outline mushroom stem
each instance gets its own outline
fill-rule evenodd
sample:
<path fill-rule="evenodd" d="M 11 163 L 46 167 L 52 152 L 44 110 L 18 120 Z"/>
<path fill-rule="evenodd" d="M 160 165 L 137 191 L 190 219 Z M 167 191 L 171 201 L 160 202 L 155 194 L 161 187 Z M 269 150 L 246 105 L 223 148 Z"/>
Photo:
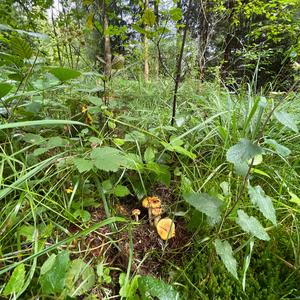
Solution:
<path fill-rule="evenodd" d="M 153 226 L 152 215 L 151 208 L 148 208 L 148 216 L 150 225 Z"/>
<path fill-rule="evenodd" d="M 154 218 L 154 224 L 156 228 L 157 226 L 157 225 L 161 218 L 161 216 L 158 216 Z"/>
<path fill-rule="evenodd" d="M 139 220 L 139 216 L 137 215 L 135 215 L 135 221 L 138 222 Z"/>

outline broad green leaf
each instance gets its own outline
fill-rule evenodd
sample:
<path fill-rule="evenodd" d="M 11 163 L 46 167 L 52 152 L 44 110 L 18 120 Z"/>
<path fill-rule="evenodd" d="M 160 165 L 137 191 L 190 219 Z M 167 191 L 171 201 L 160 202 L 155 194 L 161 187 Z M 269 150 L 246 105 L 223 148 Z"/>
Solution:
<path fill-rule="evenodd" d="M 9 93 L 10 91 L 13 87 L 13 86 L 7 83 L 0 83 L 0 99 Z"/>
<path fill-rule="evenodd" d="M 50 271 L 53 266 L 55 262 L 56 258 L 57 255 L 53 253 L 54 254 L 51 254 L 43 264 L 40 271 L 40 275 L 44 275 L 45 274 L 49 271 Z"/>
<path fill-rule="evenodd" d="M 150 27 L 154 26 L 156 21 L 156 17 L 154 13 L 151 9 L 146 9 L 143 15 L 143 20 L 144 24 L 150 26 Z"/>
<path fill-rule="evenodd" d="M 295 121 L 292 116 L 288 113 L 284 111 L 278 111 L 274 113 L 274 114 L 277 120 L 282 124 L 297 133 L 299 132 L 299 131 L 295 122 Z"/>
<path fill-rule="evenodd" d="M 251 202 L 259 208 L 263 215 L 275 225 L 277 224 L 276 217 L 275 209 L 273 205 L 272 200 L 269 196 L 265 195 L 265 193 L 261 187 L 259 186 L 253 187 L 249 185 L 248 190 Z"/>
<path fill-rule="evenodd" d="M 220 257 L 224 264 L 227 270 L 237 279 L 238 279 L 237 270 L 237 262 L 235 258 L 233 257 L 233 253 L 231 245 L 226 241 L 223 242 L 219 239 L 217 239 L 214 243 L 215 248 L 217 253 Z"/>
<path fill-rule="evenodd" d="M 140 142 L 138 143 L 143 144 L 145 143 L 147 139 L 145 135 L 145 134 L 142 133 L 138 131 L 133 131 L 131 132 L 126 134 L 125 137 L 125 141 L 132 142 Z"/>
<path fill-rule="evenodd" d="M 111 147 L 105 146 L 106 147 L 97 148 L 93 149 L 91 153 L 91 158 L 93 161 L 94 166 L 101 170 L 106 171 L 110 171 L 114 172 L 118 171 L 123 164 L 124 160 L 124 157 L 121 152 L 117 149 Z"/>
<path fill-rule="evenodd" d="M 136 24 L 132 24 L 131 27 L 136 31 L 141 34 L 148 35 L 149 33 L 149 32 L 145 30 Z"/>
<path fill-rule="evenodd" d="M 238 210 L 238 217 L 236 221 L 237 224 L 246 232 L 251 234 L 259 239 L 267 241 L 271 239 L 270 238 L 268 234 L 264 228 L 258 220 L 252 216 L 250 217 L 242 210 Z"/>
<path fill-rule="evenodd" d="M 49 71 L 52 74 L 58 79 L 63 82 L 73 79 L 74 79 L 80 76 L 81 74 L 82 73 L 76 70 L 66 68 L 58 67 L 56 68 L 50 68 Z"/>
<path fill-rule="evenodd" d="M 73 161 L 76 167 L 80 173 L 82 173 L 90 171 L 93 167 L 93 162 L 90 160 L 88 160 L 80 158 L 74 158 Z"/>
<path fill-rule="evenodd" d="M 78 258 L 70 262 L 69 269 L 66 275 L 66 287 L 68 291 L 68 294 L 73 297 L 75 296 L 79 296 L 89 291 L 93 286 L 95 282 L 95 274 L 91 266 L 85 263 L 83 260 Z"/>
<path fill-rule="evenodd" d="M 118 197 L 124 197 L 130 194 L 130 193 L 129 189 L 125 186 L 121 185 L 117 185 L 114 189 L 113 193 Z"/>
<path fill-rule="evenodd" d="M 28 42 L 24 39 L 20 37 L 14 36 L 10 41 L 10 46 L 14 54 L 18 56 L 22 59 L 28 59 L 32 57 L 33 51 L 31 47 Z"/>
<path fill-rule="evenodd" d="M 119 294 L 121 297 L 125 297 L 125 298 L 134 300 L 136 295 L 136 292 L 138 288 L 139 284 L 139 280 L 140 276 L 138 275 L 136 275 L 129 281 L 126 280 L 126 275 L 125 273 L 121 273 L 119 277 L 119 283 L 121 288 L 120 289 Z"/>
<path fill-rule="evenodd" d="M 66 273 L 68 268 L 69 260 L 69 255 L 67 251 L 62 251 L 56 256 L 55 261 L 52 265 L 51 269 L 47 272 L 42 275 L 39 280 L 40 284 L 41 284 L 42 290 L 45 294 L 60 294 L 63 290 L 65 286 L 65 281 Z"/>
<path fill-rule="evenodd" d="M 221 218 L 221 209 L 223 205 L 222 201 L 206 193 L 197 193 L 193 192 L 183 196 L 186 202 L 187 202 L 192 206 L 209 217 L 211 220 L 211 224 L 215 224 L 219 222 Z"/>
<path fill-rule="evenodd" d="M 289 156 L 291 154 L 291 150 L 288 148 L 276 142 L 275 140 L 271 139 L 267 139 L 265 142 L 266 144 L 271 145 L 274 149 L 276 153 L 284 157 Z"/>
<path fill-rule="evenodd" d="M 157 150 L 152 147 L 147 147 L 144 154 L 144 159 L 146 163 L 154 161 L 156 152 L 156 151 Z"/>
<path fill-rule="evenodd" d="M 237 144 L 228 149 L 227 154 L 226 156 L 228 161 L 236 165 L 237 164 L 241 164 L 248 161 L 253 158 L 257 155 L 262 154 L 262 149 L 258 146 L 254 144 L 250 141 L 246 139 L 241 139 Z"/>
<path fill-rule="evenodd" d="M 80 217 L 80 219 L 81 219 L 83 223 L 90 221 L 91 217 L 91 215 L 87 210 L 81 209 L 77 209 L 73 214 L 74 217 L 76 218 Z"/>
<path fill-rule="evenodd" d="M 140 293 L 141 293 L 142 299 L 148 299 L 150 298 L 145 298 L 147 294 L 147 296 L 156 297 L 160 300 L 179 300 L 179 293 L 170 285 L 159 279 L 157 279 L 151 276 L 144 276 L 139 278 L 138 284 Z"/>
<path fill-rule="evenodd" d="M 22 264 L 21 264 L 15 268 L 7 284 L 6 285 L 4 290 L 3 293 L 4 296 L 9 296 L 7 295 L 18 293 L 22 291 L 23 286 L 25 282 L 25 266 L 23 262 Z"/>
<path fill-rule="evenodd" d="M 182 12 L 181 8 L 173 8 L 169 10 L 171 17 L 174 22 L 177 22 L 181 20 L 182 18 Z"/>
<path fill-rule="evenodd" d="M 62 147 L 68 144 L 67 140 L 62 138 L 58 136 L 56 136 L 54 137 L 48 138 L 50 139 L 46 142 L 46 146 L 49 150 L 50 149 L 57 147 Z"/>
<path fill-rule="evenodd" d="M 123 160 L 123 164 L 126 168 L 139 171 L 143 169 L 144 167 L 143 161 L 142 161 L 141 157 L 134 153 L 126 153 Z"/>
<path fill-rule="evenodd" d="M 25 237 L 27 242 L 31 242 L 35 240 L 34 239 L 35 227 L 32 225 L 22 225 L 18 230 L 18 234 L 24 237 Z"/>

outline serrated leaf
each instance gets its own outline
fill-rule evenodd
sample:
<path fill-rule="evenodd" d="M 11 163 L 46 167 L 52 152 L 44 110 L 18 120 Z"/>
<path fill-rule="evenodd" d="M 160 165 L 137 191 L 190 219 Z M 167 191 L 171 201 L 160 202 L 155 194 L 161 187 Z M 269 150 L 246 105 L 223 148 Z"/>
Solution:
<path fill-rule="evenodd" d="M 170 285 L 161 280 L 155 278 L 151 276 L 144 276 L 139 278 L 138 284 L 140 292 L 142 296 L 142 299 L 149 299 L 144 297 L 146 297 L 146 295 L 154 297 L 156 297 L 160 300 L 179 300 L 179 293 Z"/>
<path fill-rule="evenodd" d="M 247 139 L 242 138 L 236 145 L 235 145 L 229 148 L 226 155 L 228 161 L 236 165 L 237 164 L 241 164 L 248 161 L 253 158 L 257 155 L 262 154 L 262 150 L 259 146 L 254 144 L 250 141 Z"/>
<path fill-rule="evenodd" d="M 117 185 L 114 189 L 113 193 L 114 193 L 115 196 L 120 197 L 124 197 L 130 194 L 130 193 L 129 189 L 125 186 L 121 185 Z"/>
<path fill-rule="evenodd" d="M 143 15 L 143 20 L 144 24 L 150 26 L 150 27 L 154 26 L 156 21 L 156 17 L 154 13 L 151 9 L 146 9 Z"/>
<path fill-rule="evenodd" d="M 57 68 L 53 68 L 49 69 L 49 72 L 55 76 L 58 79 L 63 82 L 73 79 L 74 79 L 80 76 L 81 74 L 82 73 L 76 70 L 66 68 L 58 67 Z"/>
<path fill-rule="evenodd" d="M 269 196 L 265 195 L 265 193 L 261 187 L 259 186 L 253 187 L 249 185 L 248 190 L 251 202 L 259 208 L 263 215 L 275 225 L 277 224 L 276 217 L 275 209 L 273 205 L 272 200 Z"/>
<path fill-rule="evenodd" d="M 74 158 L 74 160 L 73 161 L 76 167 L 80 173 L 82 173 L 90 171 L 93 167 L 93 162 L 90 160 L 83 159 L 81 158 Z"/>
<path fill-rule="evenodd" d="M 39 281 L 41 285 L 42 289 L 42 291 L 46 294 L 60 294 L 63 290 L 65 286 L 65 280 L 66 272 L 68 268 L 69 260 L 69 255 L 67 251 L 62 251 L 57 255 L 53 264 L 52 265 L 51 269 L 40 277 Z"/>
<path fill-rule="evenodd" d="M 147 147 L 144 154 L 144 159 L 146 163 L 154 161 L 156 152 L 156 151 L 157 150 L 152 147 Z"/>
<path fill-rule="evenodd" d="M 221 209 L 223 205 L 222 201 L 206 193 L 197 193 L 193 192 L 183 196 L 185 200 L 186 201 L 192 206 L 209 217 L 210 218 L 212 222 L 210 223 L 215 224 L 219 222 L 221 218 Z"/>
<path fill-rule="evenodd" d="M 13 86 L 7 83 L 0 83 L 0 99 L 9 93 L 10 91 L 13 87 Z"/>
<path fill-rule="evenodd" d="M 270 238 L 268 234 L 264 228 L 261 224 L 256 218 L 252 216 L 250 217 L 242 210 L 238 210 L 238 217 L 236 221 L 237 224 L 246 232 L 251 234 L 259 239 L 267 241 L 271 239 Z"/>
<path fill-rule="evenodd" d="M 291 154 L 291 150 L 288 148 L 278 143 L 274 140 L 273 139 L 269 139 L 265 141 L 266 143 L 267 144 L 273 146 L 274 149 L 276 153 L 283 156 L 284 157 L 289 156 Z"/>
<path fill-rule="evenodd" d="M 25 266 L 23 263 L 21 264 L 15 268 L 7 284 L 6 285 L 4 290 L 3 293 L 4 296 L 8 296 L 8 295 L 17 293 L 21 292 L 25 282 Z"/>
<path fill-rule="evenodd" d="M 117 149 L 110 147 L 104 146 L 106 147 L 97 148 L 93 149 L 91 153 L 91 158 L 93 161 L 94 166 L 101 170 L 106 171 L 110 171 L 114 172 L 118 171 L 123 164 L 124 162 L 124 157 L 121 152 Z"/>
<path fill-rule="evenodd" d="M 282 124 L 297 133 L 299 132 L 299 131 L 295 122 L 292 116 L 288 113 L 284 111 L 278 111 L 274 113 L 274 114 L 277 120 Z"/>
<path fill-rule="evenodd" d="M 233 253 L 231 245 L 226 241 L 222 242 L 221 240 L 217 239 L 214 243 L 215 248 L 217 253 L 220 257 L 224 264 L 227 270 L 237 279 L 238 279 L 237 270 L 237 262 L 235 258 L 233 257 Z"/>
<path fill-rule="evenodd" d="M 31 47 L 28 42 L 24 39 L 20 37 L 13 37 L 10 41 L 10 45 L 13 52 L 16 55 L 22 59 L 28 59 L 32 57 L 33 51 Z"/>
<path fill-rule="evenodd" d="M 79 296 L 89 291 L 93 286 L 95 282 L 95 274 L 91 266 L 85 263 L 83 260 L 79 259 L 74 259 L 76 260 L 71 261 L 68 272 L 67 271 L 66 278 L 66 288 L 68 289 L 68 293 L 73 297 L 75 296 Z"/>

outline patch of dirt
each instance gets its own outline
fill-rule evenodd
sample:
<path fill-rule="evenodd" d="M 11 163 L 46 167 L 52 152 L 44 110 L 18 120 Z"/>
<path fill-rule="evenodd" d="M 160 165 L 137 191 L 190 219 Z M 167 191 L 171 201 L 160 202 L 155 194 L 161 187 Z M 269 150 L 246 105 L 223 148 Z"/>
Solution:
<path fill-rule="evenodd" d="M 105 226 L 73 243 L 75 246 L 80 244 L 80 249 L 86 259 L 89 260 L 93 258 L 98 261 L 104 259 L 108 267 L 118 268 L 125 272 L 127 270 L 130 253 L 130 236 L 129 231 L 130 229 L 133 243 L 133 258 L 130 272 L 142 275 L 152 275 L 162 277 L 166 274 L 167 262 L 168 261 L 175 265 L 181 265 L 184 257 L 190 249 L 190 243 L 192 236 L 188 231 L 183 218 L 175 218 L 176 236 L 168 241 L 161 240 L 154 226 L 150 225 L 148 218 L 148 213 L 146 209 L 137 204 L 137 199 L 126 199 L 122 199 L 120 204 L 116 205 L 113 209 L 115 215 L 121 216 L 129 220 L 134 221 L 130 211 L 135 208 L 139 208 L 141 212 L 139 223 L 130 223 L 130 225 L 117 224 L 117 231 L 114 232 L 110 226 Z M 165 187 L 159 186 L 152 195 L 159 196 L 163 204 L 167 205 L 174 200 L 171 191 Z M 90 211 L 92 223 L 100 222 L 106 219 L 104 210 L 102 206 L 88 210 Z M 115 277 L 112 282 L 118 282 L 118 271 L 115 275 L 113 270 L 111 276 Z M 79 228 L 68 228 L 73 233 L 79 231 Z M 167 213 L 161 216 L 166 217 Z"/>

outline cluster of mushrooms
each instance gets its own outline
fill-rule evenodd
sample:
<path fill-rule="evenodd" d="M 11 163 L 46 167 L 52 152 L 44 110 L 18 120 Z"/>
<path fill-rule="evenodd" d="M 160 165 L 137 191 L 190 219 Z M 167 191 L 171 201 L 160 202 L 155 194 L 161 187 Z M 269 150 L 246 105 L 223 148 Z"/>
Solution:
<path fill-rule="evenodd" d="M 142 201 L 142 205 L 143 207 L 148 209 L 148 213 L 149 221 L 150 225 L 155 226 L 156 229 L 158 234 L 162 240 L 167 240 L 171 238 L 175 237 L 175 225 L 171 218 L 161 218 L 162 214 L 163 214 L 163 210 L 161 206 L 161 201 L 158 197 L 154 196 L 151 197 L 147 197 Z M 138 209 L 134 209 L 131 214 L 136 218 L 134 219 L 138 222 L 141 211 Z"/>

